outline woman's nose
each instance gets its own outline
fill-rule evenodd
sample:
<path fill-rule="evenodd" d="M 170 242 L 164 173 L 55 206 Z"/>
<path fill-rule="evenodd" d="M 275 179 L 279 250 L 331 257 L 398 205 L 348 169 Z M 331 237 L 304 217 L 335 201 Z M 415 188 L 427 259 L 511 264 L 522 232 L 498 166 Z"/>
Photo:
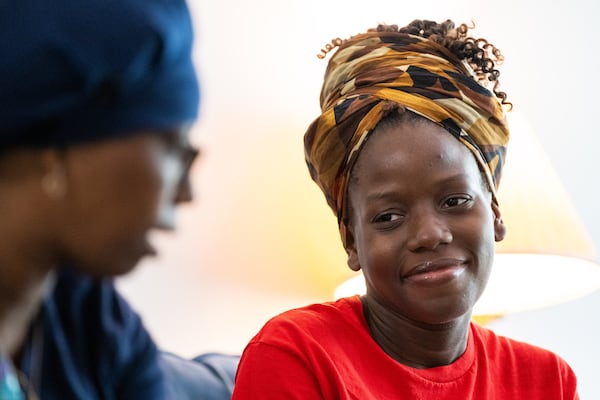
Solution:
<path fill-rule="evenodd" d="M 183 154 L 181 159 L 182 167 L 182 175 L 178 184 L 175 200 L 176 204 L 194 201 L 193 200 L 194 196 L 191 180 L 191 172 L 192 166 L 196 164 L 200 154 L 200 150 L 191 146 L 185 146 L 183 149 Z"/>
<path fill-rule="evenodd" d="M 446 222 L 442 216 L 432 212 L 425 212 L 414 216 L 409 223 L 411 228 L 409 232 L 410 237 L 408 241 L 408 249 L 411 251 L 434 250 L 441 244 L 447 244 L 451 242 L 453 238 L 450 230 Z"/>
<path fill-rule="evenodd" d="M 177 204 L 189 202 L 193 201 L 193 191 L 189 173 L 188 171 L 185 171 L 183 176 L 178 185 L 175 198 L 175 203 Z"/>

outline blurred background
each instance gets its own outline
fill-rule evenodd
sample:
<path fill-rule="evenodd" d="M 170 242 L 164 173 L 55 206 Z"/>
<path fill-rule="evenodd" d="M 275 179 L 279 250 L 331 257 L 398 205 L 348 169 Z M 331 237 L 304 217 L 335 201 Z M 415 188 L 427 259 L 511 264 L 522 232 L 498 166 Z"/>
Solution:
<path fill-rule="evenodd" d="M 203 91 L 200 120 L 194 129 L 193 140 L 203 147 L 203 156 L 192 172 L 196 191 L 196 203 L 180 208 L 178 232 L 155 236 L 161 255 L 147 260 L 132 274 L 118 281 L 121 290 L 136 308 L 161 347 L 188 357 L 211 351 L 238 353 L 269 317 L 292 307 L 333 299 L 335 286 L 351 276 L 337 232 L 337 222 L 316 185 L 310 179 L 304 163 L 302 137 L 309 123 L 319 114 L 318 98 L 326 61 L 315 57 L 322 47 L 336 37 L 346 38 L 382 23 L 404 25 L 416 18 L 475 23 L 474 35 L 488 39 L 501 49 L 506 59 L 501 68 L 501 84 L 512 102 L 521 128 L 511 130 L 514 138 L 523 130 L 537 141 L 549 164 L 535 170 L 527 152 L 513 176 L 526 175 L 532 184 L 545 182 L 546 176 L 556 176 L 571 203 L 564 212 L 576 220 L 573 235 L 568 228 L 542 228 L 550 239 L 556 235 L 579 236 L 584 242 L 581 256 L 597 262 L 595 250 L 600 249 L 600 212 L 597 206 L 598 134 L 596 93 L 600 92 L 600 81 L 594 75 L 600 69 L 598 7 L 592 0 L 558 0 L 540 5 L 530 0 L 480 1 L 465 0 L 424 2 L 332 0 L 323 1 L 229 0 L 190 0 L 197 34 L 195 54 Z M 581 399 L 600 398 L 597 361 L 600 357 L 600 292 L 587 288 L 576 299 L 535 309 L 512 310 L 488 325 L 497 332 L 551 349 L 567 360 L 579 376 Z M 591 281 L 577 269 L 541 270 L 526 277 L 510 272 L 515 282 L 532 288 L 551 275 L 566 287 L 573 280 Z M 543 192 L 541 196 L 530 196 L 546 221 L 560 218 L 545 213 L 543 205 L 559 195 Z M 500 295 L 510 299 L 512 292 L 510 285 L 499 288 Z M 539 237 L 537 221 L 531 223 L 533 237 Z M 508 175 L 502 184 L 511 185 Z M 507 166 L 511 163 L 510 145 Z"/>

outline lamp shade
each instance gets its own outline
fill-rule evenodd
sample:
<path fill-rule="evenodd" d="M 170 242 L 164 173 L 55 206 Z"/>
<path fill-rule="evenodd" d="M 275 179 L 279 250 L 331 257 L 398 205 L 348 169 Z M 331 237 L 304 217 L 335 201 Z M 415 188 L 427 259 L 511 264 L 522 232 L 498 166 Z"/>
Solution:
<path fill-rule="evenodd" d="M 518 114 L 510 113 L 511 136 L 506 163 L 498 195 L 502 217 L 507 228 L 506 239 L 496 244 L 496 254 L 491 276 L 485 291 L 475 307 L 473 315 L 502 315 L 513 312 L 530 310 L 569 301 L 589 294 L 600 288 L 600 267 L 595 260 L 596 256 L 593 244 L 584 227 L 559 178 L 529 125 Z M 341 297 L 354 293 L 363 293 L 365 289 L 363 276 L 359 274 L 337 287 L 334 297 Z"/>

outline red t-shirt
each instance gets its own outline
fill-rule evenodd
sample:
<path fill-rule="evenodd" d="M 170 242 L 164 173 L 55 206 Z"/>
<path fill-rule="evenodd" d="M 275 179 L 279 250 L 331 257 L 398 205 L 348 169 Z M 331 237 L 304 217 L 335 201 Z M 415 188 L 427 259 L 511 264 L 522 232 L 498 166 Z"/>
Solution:
<path fill-rule="evenodd" d="M 564 360 L 547 350 L 503 337 L 475 324 L 471 324 L 466 352 L 450 365 L 426 369 L 411 368 L 396 361 L 386 354 L 370 336 L 359 296 L 354 296 L 336 301 L 288 311 L 270 320 L 246 347 L 242 356 L 236 378 L 233 400 L 255 399 L 310 400 L 322 399 L 359 400 L 379 399 L 490 400 L 579 400 L 576 389 L 576 377 Z"/>

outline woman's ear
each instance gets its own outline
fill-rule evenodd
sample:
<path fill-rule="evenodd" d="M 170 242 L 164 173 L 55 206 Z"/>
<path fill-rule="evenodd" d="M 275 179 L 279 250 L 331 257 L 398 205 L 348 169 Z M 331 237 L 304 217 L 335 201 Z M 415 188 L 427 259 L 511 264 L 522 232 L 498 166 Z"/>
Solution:
<path fill-rule="evenodd" d="M 506 233 L 506 227 L 502 219 L 500 210 L 498 205 L 496 202 L 492 202 L 492 209 L 494 216 L 494 225 L 495 241 L 498 242 L 502 241 L 505 237 Z"/>
<path fill-rule="evenodd" d="M 358 271 L 361 269 L 355 244 L 354 235 L 351 225 L 347 223 L 343 223 L 340 227 L 340 232 L 343 244 L 347 254 L 347 263 L 350 269 L 354 271 Z"/>
<path fill-rule="evenodd" d="M 49 198 L 56 199 L 62 198 L 66 193 L 67 185 L 65 159 L 63 151 L 56 149 L 48 149 L 43 151 L 41 160 L 43 172 L 42 174 L 41 185 L 43 193 L 49 197 Z"/>

